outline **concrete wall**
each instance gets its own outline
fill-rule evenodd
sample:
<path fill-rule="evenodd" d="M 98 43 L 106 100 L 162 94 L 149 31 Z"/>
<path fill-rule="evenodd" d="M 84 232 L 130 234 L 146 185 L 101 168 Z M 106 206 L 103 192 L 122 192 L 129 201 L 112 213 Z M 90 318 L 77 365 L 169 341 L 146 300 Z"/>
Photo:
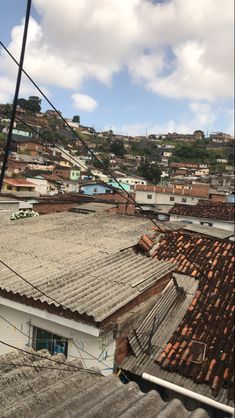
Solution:
<path fill-rule="evenodd" d="M 200 218 L 185 216 L 181 215 L 177 215 L 171 214 L 170 217 L 170 221 L 187 221 L 193 224 L 208 226 L 211 226 L 207 224 L 210 223 L 212 223 L 212 227 L 218 228 L 234 232 L 234 227 L 233 222 L 229 222 L 221 220 L 218 220 L 206 218 Z M 202 222 L 203 224 L 200 223 Z"/>
<path fill-rule="evenodd" d="M 48 192 L 49 188 L 48 183 L 46 179 L 32 178 L 27 178 L 27 180 L 35 185 L 35 191 L 39 193 L 40 195 L 44 195 L 48 194 Z"/>
<path fill-rule="evenodd" d="M 19 202 L 17 201 L 7 201 L 7 197 L 5 202 L 0 200 L 0 224 L 6 223 L 10 223 L 11 221 L 10 219 L 12 214 L 17 211 L 19 210 Z"/>
<path fill-rule="evenodd" d="M 89 195 L 101 194 L 105 194 L 107 190 L 107 193 L 112 193 L 111 189 L 107 187 L 100 185 L 88 185 L 86 186 L 82 186 L 80 189 L 84 194 Z"/>
<path fill-rule="evenodd" d="M 98 328 L 80 323 L 54 315 L 44 311 L 17 303 L 4 298 L 0 297 L 0 311 L 1 315 L 13 324 L 24 333 L 32 338 L 33 326 L 35 326 L 54 333 L 58 335 L 69 339 L 68 344 L 68 360 L 72 360 L 74 356 L 80 358 L 86 368 L 97 367 L 106 375 L 112 373 L 113 369 L 113 362 L 115 347 L 111 333 L 100 337 Z M 32 347 L 32 340 L 22 334 L 10 325 L 0 318 L 1 339 L 6 342 L 19 348 Z M 4 354 L 13 350 L 9 347 L 0 344 L 0 354 Z"/>
<path fill-rule="evenodd" d="M 195 205 L 198 202 L 199 198 L 195 197 L 178 195 L 173 193 L 172 194 L 164 193 L 160 193 L 145 191 L 136 191 L 136 201 L 139 203 L 143 204 L 147 204 L 172 205 L 175 203 L 182 203 L 191 205 Z M 172 201 L 171 198 L 175 198 Z M 149 197 L 152 196 L 151 198 Z"/>

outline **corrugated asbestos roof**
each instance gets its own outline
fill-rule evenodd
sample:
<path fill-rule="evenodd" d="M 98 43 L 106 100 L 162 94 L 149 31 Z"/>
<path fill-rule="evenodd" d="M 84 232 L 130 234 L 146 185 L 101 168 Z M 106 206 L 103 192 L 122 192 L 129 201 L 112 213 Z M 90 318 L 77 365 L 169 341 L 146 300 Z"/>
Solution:
<path fill-rule="evenodd" d="M 83 215 L 66 213 L 40 217 L 31 222 L 25 222 L 17 224 L 8 228 L 2 227 L 0 233 L 0 241 L 1 259 L 26 279 L 45 293 L 73 312 L 93 317 L 95 321 L 99 322 L 105 319 L 149 288 L 168 273 L 173 271 L 175 267 L 174 263 L 153 260 L 136 254 L 131 250 L 119 250 L 135 244 L 142 230 L 150 225 L 144 220 L 99 214 L 87 216 Z M 26 297 L 29 303 L 36 301 L 46 302 L 52 305 L 52 301 L 33 288 L 0 263 L 0 288 L 9 294 L 14 294 L 18 297 Z M 7 240 L 8 235 L 11 239 Z"/>
<path fill-rule="evenodd" d="M 51 362 L 47 359 L 39 359 L 33 355 L 29 355 L 15 352 L 0 357 L 0 363 L 13 363 L 13 365 L 0 365 L 0 409 L 2 418 L 35 418 L 39 417 L 48 418 L 72 418 L 76 417 L 83 418 L 115 418 L 119 417 L 126 418 L 150 418 L 158 416 L 162 418 L 178 417 L 187 418 L 210 418 L 205 409 L 197 409 L 192 412 L 188 411 L 180 400 L 174 399 L 166 403 L 157 391 L 153 390 L 147 393 L 141 392 L 137 384 L 132 382 L 125 385 L 114 375 L 104 377 L 84 371 L 70 370 L 65 372 L 66 362 L 61 355 L 51 357 L 48 352 L 44 352 L 46 357 L 62 361 L 61 366 Z M 78 360 L 69 363 L 81 367 Z M 40 368 L 40 366 L 53 368 L 49 370 Z M 36 366 L 35 368 L 26 367 L 31 365 Z"/>

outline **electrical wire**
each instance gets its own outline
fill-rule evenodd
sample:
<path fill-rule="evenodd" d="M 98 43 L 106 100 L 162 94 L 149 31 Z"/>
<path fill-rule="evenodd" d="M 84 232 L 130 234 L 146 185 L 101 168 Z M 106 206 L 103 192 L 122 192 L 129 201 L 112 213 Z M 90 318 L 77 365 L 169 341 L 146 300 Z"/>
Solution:
<path fill-rule="evenodd" d="M 86 371 L 92 374 L 101 375 L 100 373 L 90 369 L 85 369 L 81 367 L 79 367 L 68 362 L 69 363 L 63 363 L 52 358 L 49 358 L 40 354 L 37 352 L 30 352 L 21 348 L 19 348 L 13 345 L 0 340 L 0 343 L 4 345 L 13 349 L 15 349 L 25 354 L 39 358 L 45 360 L 49 360 L 47 361 L 52 362 L 60 365 L 61 366 L 66 366 L 66 367 L 74 370 L 86 372 Z"/>
<path fill-rule="evenodd" d="M 53 298 L 43 291 L 26 279 L 20 274 L 17 272 L 2 260 L 0 258 L 0 263 L 10 270 L 13 273 L 21 279 L 26 283 L 32 287 L 44 296 L 52 301 L 57 305 L 58 305 L 63 308 L 63 309 L 68 310 L 69 308 L 55 299 Z M 82 322 L 82 319 L 81 320 Z"/>
<path fill-rule="evenodd" d="M 20 88 L 22 72 L 25 53 L 27 37 L 29 22 L 30 16 L 31 4 L 32 0 L 27 0 L 27 5 L 25 18 L 23 35 L 22 42 L 20 57 L 20 61 L 18 67 L 18 72 L 17 76 L 14 96 L 11 116 L 9 128 L 3 160 L 2 165 L 0 176 L 0 192 L 1 192 L 3 184 L 4 177 L 6 169 L 10 146 L 16 111 L 19 92 Z"/>
<path fill-rule="evenodd" d="M 110 366 L 102 360 L 96 357 L 86 350 L 84 348 L 80 347 L 79 348 L 73 340 L 70 340 L 78 351 L 81 357 L 68 355 L 68 357 L 74 358 L 82 360 L 85 366 L 85 369 L 87 369 L 87 367 L 85 363 L 85 360 L 91 360 L 91 358 L 104 365 L 105 367 L 110 368 Z M 32 340 L 33 342 L 36 341 L 35 339 L 28 334 L 25 333 L 13 324 L 8 320 L 1 315 L 0 314 L 0 318 L 3 320 L 19 332 L 23 335 Z M 80 350 L 90 356 L 90 358 L 86 358 L 86 359 L 82 356 Z M 124 376 L 127 380 L 129 380 L 128 378 L 123 371 L 121 371 Z M 114 364 L 118 367 L 117 365 L 114 360 Z M 68 339 L 64 340 L 67 341 L 67 340 Z"/>
<path fill-rule="evenodd" d="M 60 118 L 62 119 L 64 123 L 69 129 L 77 138 L 82 144 L 84 147 L 93 157 L 100 165 L 104 170 L 106 172 L 110 175 L 119 186 L 128 196 L 136 207 L 138 207 L 152 223 L 156 226 L 157 226 L 156 222 L 149 216 L 150 215 L 145 213 L 141 205 L 138 203 L 136 201 L 129 192 L 127 192 L 120 182 L 118 180 L 110 171 L 101 160 L 97 157 L 93 151 L 86 143 L 76 132 L 69 124 L 48 98 L 46 95 L 34 81 L 27 72 L 23 69 L 22 70 L 22 71 L 35 87 Z M 3 48 L 16 64 L 18 66 L 20 66 L 18 62 L 3 43 L 4 42 L 0 41 L 0 44 Z M 157 227 L 163 232 L 159 226 Z"/>
<path fill-rule="evenodd" d="M 72 372 L 72 371 L 77 371 L 76 367 L 74 370 L 73 370 L 70 368 L 67 369 L 63 368 L 54 367 L 34 365 L 20 364 L 5 362 L 0 362 L 0 365 L 7 366 L 15 366 L 15 368 L 22 367 L 26 367 L 38 369 L 47 369 L 52 370 L 67 371 Z M 35 354 L 30 354 L 33 355 Z M 83 369 L 86 370 L 88 369 Z M 62 364 L 63 366 L 63 363 Z"/>
<path fill-rule="evenodd" d="M 115 192 L 125 199 L 129 204 L 133 204 L 127 197 L 116 188 L 112 186 L 108 183 L 103 180 L 100 179 L 99 176 L 92 173 L 92 176 L 98 181 L 104 185 L 110 187 L 115 190 Z M 47 141 L 45 137 L 39 132 L 35 129 L 29 124 L 20 118 L 20 117 L 17 116 L 14 118 L 23 124 L 27 127 L 33 132 L 34 132 L 41 138 L 45 141 Z M 81 164 L 83 163 L 79 163 L 76 158 L 75 158 L 68 153 L 57 145 L 58 144 L 53 143 L 53 146 L 62 152 L 76 163 L 76 165 L 77 165 L 84 169 L 85 167 Z M 8 114 L 10 113 L 6 112 L 4 113 L 8 113 Z M 122 202 L 117 202 L 120 203 Z"/>
<path fill-rule="evenodd" d="M 32 79 L 27 72 L 23 69 L 22 71 L 33 84 L 58 115 L 68 127 L 72 133 L 76 135 L 77 139 L 79 139 L 87 151 L 89 151 L 93 157 L 103 168 L 119 185 L 129 197 L 135 205 L 137 207 L 143 212 L 145 216 L 149 218 L 152 223 L 162 232 L 165 233 L 156 222 L 152 219 L 150 215 L 145 213 L 143 209 L 127 191 L 123 187 L 121 184 L 115 177 L 107 168 L 103 163 L 103 162 L 99 160 L 83 139 L 78 136 L 76 132 L 72 129 L 68 123 L 47 97 L 43 92 Z M 216 289 L 223 296 L 227 297 L 219 288 L 211 283 L 211 282 L 194 262 L 190 261 L 191 265 L 193 265 L 202 276 L 206 279 L 208 283 Z M 19 63 L 17 61 L 1 41 L 0 40 L 0 44 L 19 67 Z M 174 230 L 173 228 L 169 227 L 169 229 Z M 184 254 L 182 251 L 181 253 L 183 256 Z M 27 281 L 28 285 L 30 283 Z M 38 292 L 40 290 L 37 288 Z"/>

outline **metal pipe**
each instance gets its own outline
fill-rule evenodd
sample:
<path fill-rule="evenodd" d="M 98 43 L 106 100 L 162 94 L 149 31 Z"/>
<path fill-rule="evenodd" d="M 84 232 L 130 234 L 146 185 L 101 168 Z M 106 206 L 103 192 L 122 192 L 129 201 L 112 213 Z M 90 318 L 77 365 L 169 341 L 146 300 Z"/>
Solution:
<path fill-rule="evenodd" d="M 176 392 L 198 401 L 206 404 L 217 409 L 227 413 L 231 414 L 231 417 L 234 417 L 234 408 L 230 406 L 223 404 L 205 396 L 187 389 L 178 385 L 172 383 L 154 376 L 147 373 L 143 373 L 142 378 L 148 381 Z"/>

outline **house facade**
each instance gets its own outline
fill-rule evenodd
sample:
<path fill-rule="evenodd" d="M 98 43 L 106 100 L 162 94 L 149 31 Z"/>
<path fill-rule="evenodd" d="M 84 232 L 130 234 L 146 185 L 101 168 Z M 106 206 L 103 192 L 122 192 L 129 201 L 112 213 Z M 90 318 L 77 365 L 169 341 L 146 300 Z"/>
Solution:
<path fill-rule="evenodd" d="M 204 201 L 200 200 L 197 205 L 189 207 L 189 206 L 180 204 L 176 205 L 169 211 L 170 217 L 170 221 L 180 221 L 188 223 L 228 230 L 229 231 L 234 232 L 234 206 L 232 203 L 209 200 L 211 201 Z"/>
<path fill-rule="evenodd" d="M 190 186 L 178 185 L 165 187 L 161 186 L 154 186 L 150 185 L 144 186 L 136 186 L 135 196 L 136 200 L 139 204 L 158 205 L 173 205 L 176 203 L 183 203 L 189 205 L 195 205 L 200 199 L 204 199 L 208 198 L 209 194 L 209 185 L 199 184 L 193 184 Z"/>
<path fill-rule="evenodd" d="M 40 194 L 36 191 L 36 187 L 34 183 L 25 179 L 11 178 L 5 178 L 3 182 L 3 187 L 2 192 L 5 193 L 9 193 L 19 197 L 38 197 L 39 195 Z"/>

